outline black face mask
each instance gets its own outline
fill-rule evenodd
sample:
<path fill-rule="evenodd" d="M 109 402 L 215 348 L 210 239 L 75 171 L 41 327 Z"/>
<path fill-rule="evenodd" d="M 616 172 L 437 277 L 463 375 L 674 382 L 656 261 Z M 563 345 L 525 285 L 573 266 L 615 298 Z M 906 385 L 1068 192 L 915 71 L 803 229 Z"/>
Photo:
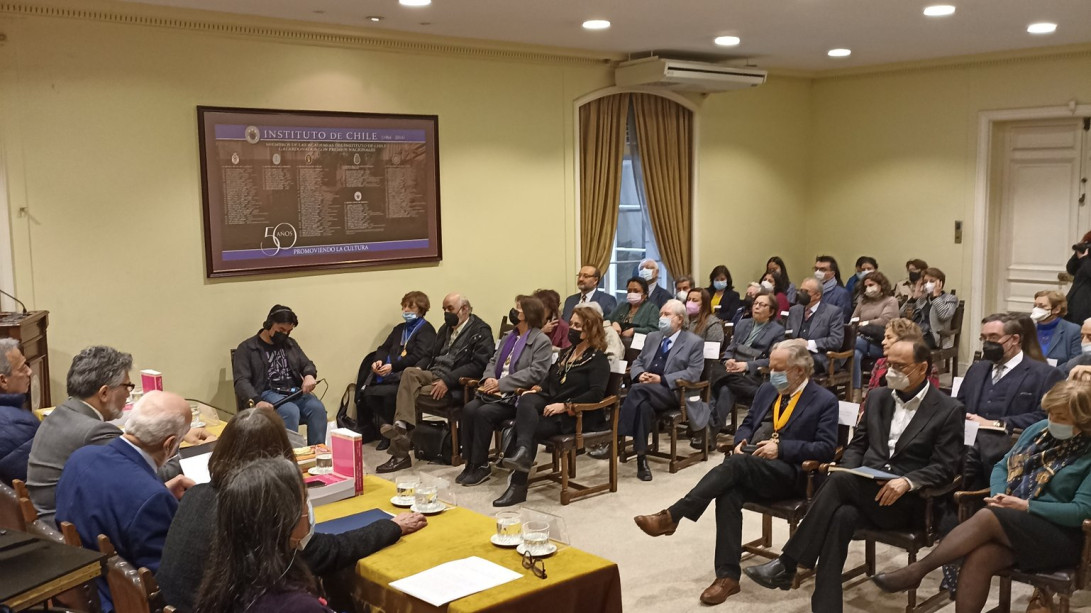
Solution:
<path fill-rule="evenodd" d="M 514 308 L 511 308 L 508 315 L 509 322 L 513 325 L 518 325 L 519 321 L 519 311 Z"/>
<path fill-rule="evenodd" d="M 286 346 L 289 338 L 289 335 L 279 331 L 273 333 L 271 339 L 273 344 L 279 347 L 283 347 Z"/>
<path fill-rule="evenodd" d="M 806 306 L 810 304 L 811 298 L 810 293 L 806 291 L 801 290 L 797 292 L 796 303 L 803 306 Z"/>
<path fill-rule="evenodd" d="M 1004 354 L 1004 349 L 1002 344 L 994 341 L 984 341 L 982 345 L 982 358 L 995 364 L 999 364 L 1003 360 Z"/>
<path fill-rule="evenodd" d="M 921 272 L 909 272 L 909 280 L 914 283 L 915 283 L 919 280 L 921 276 Z"/>
<path fill-rule="evenodd" d="M 569 329 L 568 334 L 568 339 L 572 345 L 577 345 L 582 341 L 581 336 L 582 332 L 578 330 L 573 329 Z"/>
<path fill-rule="evenodd" d="M 444 322 L 448 328 L 452 329 L 458 326 L 458 317 L 457 313 L 445 312 L 444 315 Z"/>

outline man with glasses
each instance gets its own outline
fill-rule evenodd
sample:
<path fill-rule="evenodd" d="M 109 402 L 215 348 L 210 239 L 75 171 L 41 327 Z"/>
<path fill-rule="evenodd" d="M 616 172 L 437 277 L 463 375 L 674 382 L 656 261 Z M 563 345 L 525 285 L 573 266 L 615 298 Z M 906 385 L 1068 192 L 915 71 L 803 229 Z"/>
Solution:
<path fill-rule="evenodd" d="M 956 397 L 966 406 L 967 420 L 978 422 L 980 428 L 975 444 L 967 456 L 964 477 L 967 481 L 965 489 L 972 490 L 987 487 L 992 466 L 1010 449 L 1012 442 L 1010 435 L 1013 429 L 1021 429 L 1046 418 L 1040 406 L 1041 397 L 1057 382 L 1065 378 L 1062 373 L 1045 362 L 1030 358 L 1023 350 L 1022 327 L 1016 314 L 997 313 L 983 319 L 980 335 L 982 346 L 982 359 L 972 364 L 967 372 Z"/>
<path fill-rule="evenodd" d="M 608 314 L 613 312 L 616 308 L 616 299 L 608 293 L 597 290 L 601 277 L 600 271 L 595 266 L 585 265 L 579 271 L 577 277 L 577 287 L 579 292 L 566 298 L 562 312 L 562 320 L 569 321 L 573 309 L 578 305 L 590 302 L 597 303 L 601 306 L 604 313 Z"/>
<path fill-rule="evenodd" d="M 88 445 L 105 445 L 121 435 L 122 431 L 110 422 L 120 418 L 128 397 L 135 386 L 130 379 L 129 372 L 132 367 L 132 355 L 105 346 L 92 346 L 83 350 L 74 357 L 67 377 L 67 390 L 69 398 L 59 405 L 44 419 L 31 447 L 27 469 L 27 486 L 31 499 L 41 518 L 51 522 L 56 508 L 55 492 L 61 473 L 73 452 Z M 185 436 L 187 441 L 197 443 L 212 438 L 204 429 L 194 429 Z M 173 478 L 180 472 L 176 462 L 166 464 L 159 477 Z"/>

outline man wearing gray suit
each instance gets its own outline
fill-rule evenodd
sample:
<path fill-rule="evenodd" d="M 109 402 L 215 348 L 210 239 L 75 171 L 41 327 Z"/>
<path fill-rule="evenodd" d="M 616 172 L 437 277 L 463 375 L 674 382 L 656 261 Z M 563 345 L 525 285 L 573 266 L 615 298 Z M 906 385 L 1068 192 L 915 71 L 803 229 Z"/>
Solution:
<path fill-rule="evenodd" d="M 790 308 L 786 326 L 785 336 L 789 338 L 798 338 L 806 340 L 815 362 L 815 373 L 826 373 L 827 363 L 826 351 L 840 351 L 844 338 L 844 323 L 842 317 L 842 310 L 837 306 L 822 301 L 823 294 L 821 286 L 815 278 L 806 278 L 800 285 L 797 294 L 797 304 Z"/>
<path fill-rule="evenodd" d="M 619 435 L 633 437 L 636 456 L 638 478 L 649 482 L 652 477 L 646 460 L 647 438 L 655 414 L 678 406 L 679 400 L 675 391 L 679 380 L 696 381 L 700 379 L 704 367 L 703 338 L 682 329 L 688 317 L 684 304 L 678 300 L 672 299 L 665 302 L 660 311 L 658 330 L 647 335 L 643 348 L 631 368 L 632 386 L 620 410 L 619 419 Z"/>
<path fill-rule="evenodd" d="M 121 435 L 122 431 L 116 426 L 107 422 L 120 418 L 128 396 L 135 386 L 131 383 L 129 373 L 132 367 L 132 355 L 104 346 L 92 346 L 83 350 L 74 357 L 66 381 L 69 398 L 55 408 L 42 422 L 31 449 L 28 463 L 27 486 L 31 499 L 41 518 L 52 521 L 56 509 L 55 490 L 63 469 L 72 453 L 86 445 L 105 445 Z M 179 474 L 177 463 L 170 463 L 160 471 L 160 477 L 173 477 Z M 207 437 L 207 432 L 196 429 L 187 434 L 186 441 L 199 442 Z M 175 483 L 173 479 L 166 484 L 170 487 Z"/>

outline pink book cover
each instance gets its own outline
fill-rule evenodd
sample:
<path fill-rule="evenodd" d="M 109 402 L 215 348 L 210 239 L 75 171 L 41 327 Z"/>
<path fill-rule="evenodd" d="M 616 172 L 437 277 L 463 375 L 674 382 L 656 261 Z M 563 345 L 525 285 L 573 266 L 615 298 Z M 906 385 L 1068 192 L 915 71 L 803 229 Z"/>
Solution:
<path fill-rule="evenodd" d="M 159 391 L 163 391 L 162 373 L 154 370 L 142 370 L 141 375 L 142 389 L 144 393 L 155 390 Z"/>
<path fill-rule="evenodd" d="M 349 477 L 342 476 L 337 474 L 329 473 L 331 474 L 315 475 L 307 475 L 304 480 L 308 483 L 315 482 L 321 483 L 323 485 L 331 485 L 345 480 Z"/>
<path fill-rule="evenodd" d="M 360 434 L 347 428 L 337 428 L 331 432 L 331 449 L 333 457 L 333 468 L 335 473 L 349 477 L 354 477 L 356 494 L 363 493 L 363 480 L 364 472 L 363 467 L 362 438 Z"/>

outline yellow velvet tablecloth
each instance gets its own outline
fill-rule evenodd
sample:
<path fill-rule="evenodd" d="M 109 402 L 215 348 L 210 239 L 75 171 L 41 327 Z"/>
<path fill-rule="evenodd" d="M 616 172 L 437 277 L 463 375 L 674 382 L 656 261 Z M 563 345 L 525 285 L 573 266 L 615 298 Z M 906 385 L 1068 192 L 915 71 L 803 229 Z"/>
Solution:
<path fill-rule="evenodd" d="M 619 613 L 622 609 L 619 571 L 615 563 L 570 547 L 565 547 L 545 560 L 547 579 L 540 579 L 522 567 L 520 555 L 510 548 L 498 548 L 488 541 L 495 532 L 495 519 L 467 509 L 451 508 L 437 515 L 429 516 L 428 526 L 419 532 L 404 537 L 396 544 L 359 561 L 350 587 L 354 601 L 368 603 L 375 613 L 415 613 L 445 611 L 452 613 L 490 612 L 549 613 Z M 477 556 L 523 574 L 523 578 L 452 602 L 444 607 L 437 608 L 390 587 L 389 583 L 446 562 L 470 556 Z M 389 503 L 396 491 L 393 484 L 378 477 L 368 476 L 361 496 L 315 508 L 316 521 L 322 522 L 377 508 L 396 514 L 403 511 Z"/>

